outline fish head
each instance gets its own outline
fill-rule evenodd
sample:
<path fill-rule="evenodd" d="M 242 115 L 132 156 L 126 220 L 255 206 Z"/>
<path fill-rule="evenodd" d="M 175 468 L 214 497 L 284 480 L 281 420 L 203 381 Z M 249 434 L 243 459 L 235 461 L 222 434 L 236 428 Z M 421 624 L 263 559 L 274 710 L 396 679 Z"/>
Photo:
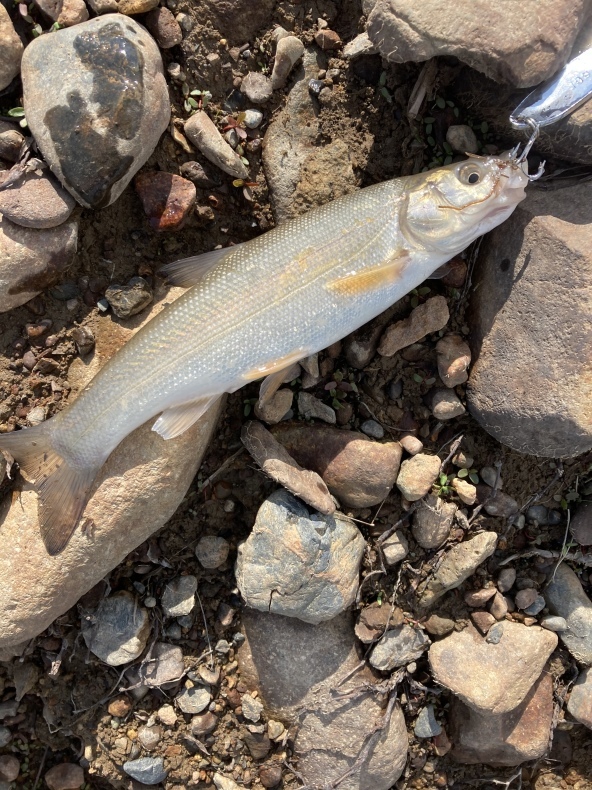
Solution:
<path fill-rule="evenodd" d="M 516 155 L 514 151 L 495 157 L 471 156 L 465 160 L 410 177 L 414 183 L 407 196 L 407 209 L 403 221 L 404 231 L 428 248 L 453 255 L 461 251 L 475 239 L 498 225 L 508 218 L 525 195 L 525 188 L 530 178 Z"/>

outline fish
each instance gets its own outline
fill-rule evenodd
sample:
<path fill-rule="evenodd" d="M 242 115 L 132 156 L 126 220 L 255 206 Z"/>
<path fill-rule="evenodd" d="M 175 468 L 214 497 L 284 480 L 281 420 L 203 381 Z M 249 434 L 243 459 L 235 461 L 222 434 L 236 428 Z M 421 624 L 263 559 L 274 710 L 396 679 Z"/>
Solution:
<path fill-rule="evenodd" d="M 40 532 L 48 554 L 55 555 L 64 550 L 83 514 L 93 481 L 110 454 L 130 432 L 155 417 L 153 428 L 165 441 L 184 433 L 224 393 L 232 393 L 250 382 L 264 378 L 260 399 L 269 398 L 295 363 L 336 342 L 387 309 L 480 236 L 506 220 L 524 197 L 529 175 L 516 150 L 497 157 L 470 156 L 466 160 L 414 175 L 397 178 L 358 190 L 279 225 L 253 240 L 172 263 L 164 268 L 169 282 L 188 289 L 155 317 L 107 362 L 74 402 L 40 425 L 0 435 L 0 449 L 18 462 L 19 470 L 37 490 Z"/>

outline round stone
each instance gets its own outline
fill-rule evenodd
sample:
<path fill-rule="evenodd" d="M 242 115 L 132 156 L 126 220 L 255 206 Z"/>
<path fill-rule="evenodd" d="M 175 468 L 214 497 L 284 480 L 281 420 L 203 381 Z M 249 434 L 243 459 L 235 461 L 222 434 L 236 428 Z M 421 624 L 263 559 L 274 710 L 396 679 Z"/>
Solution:
<path fill-rule="evenodd" d="M 229 553 L 230 547 L 229 543 L 224 538 L 216 536 L 204 536 L 199 541 L 196 547 L 195 552 L 197 558 L 203 567 L 209 569 L 216 569 L 225 563 Z"/>

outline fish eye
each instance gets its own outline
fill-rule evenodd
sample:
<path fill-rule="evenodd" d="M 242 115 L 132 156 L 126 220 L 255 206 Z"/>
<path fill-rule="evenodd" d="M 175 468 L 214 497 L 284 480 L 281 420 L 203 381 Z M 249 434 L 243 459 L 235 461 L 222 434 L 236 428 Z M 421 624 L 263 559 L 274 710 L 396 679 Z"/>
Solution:
<path fill-rule="evenodd" d="M 461 183 L 468 185 L 477 185 L 482 179 L 482 173 L 478 165 L 472 162 L 469 162 L 460 167 L 458 171 L 458 177 Z"/>

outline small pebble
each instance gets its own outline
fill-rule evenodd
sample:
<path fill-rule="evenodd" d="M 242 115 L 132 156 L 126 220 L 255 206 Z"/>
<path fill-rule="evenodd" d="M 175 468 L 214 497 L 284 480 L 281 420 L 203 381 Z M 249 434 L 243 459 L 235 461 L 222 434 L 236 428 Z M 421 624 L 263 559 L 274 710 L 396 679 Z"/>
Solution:
<path fill-rule="evenodd" d="M 250 101 L 255 104 L 263 104 L 270 100 L 273 92 L 271 80 L 263 74 L 259 72 L 249 72 L 243 79 L 241 85 L 241 92 L 245 94 Z"/>
<path fill-rule="evenodd" d="M 191 181 L 176 175 L 162 171 L 145 171 L 136 176 L 134 184 L 137 193 L 142 203 L 144 211 L 152 228 L 157 231 L 176 231 L 184 225 L 196 202 L 196 187 Z"/>
<path fill-rule="evenodd" d="M 466 593 L 464 599 L 467 604 L 472 607 L 480 607 L 487 603 L 496 593 L 495 587 L 491 587 L 489 588 L 483 588 L 479 590 Z"/>
<path fill-rule="evenodd" d="M 78 351 L 81 356 L 85 356 L 93 350 L 95 346 L 95 338 L 90 328 L 83 326 L 77 326 L 72 331 L 72 338 L 76 344 Z"/>
<path fill-rule="evenodd" d="M 170 617 L 177 617 L 190 614 L 194 607 L 195 603 L 195 593 L 197 589 L 197 578 L 192 575 L 178 577 L 167 582 L 162 596 L 161 603 L 165 616 Z"/>
<path fill-rule="evenodd" d="M 535 616 L 539 614 L 546 606 L 546 602 L 544 597 L 539 594 L 531 605 L 523 609 L 525 613 L 531 616 Z"/>
<path fill-rule="evenodd" d="M 496 622 L 494 616 L 488 612 L 480 611 L 471 612 L 471 620 L 480 632 L 485 635 Z"/>
<path fill-rule="evenodd" d="M 477 491 L 476 486 L 466 480 L 457 477 L 452 480 L 452 486 L 459 498 L 463 503 L 471 506 L 475 503 L 477 496 Z"/>
<path fill-rule="evenodd" d="M 128 697 L 122 695 L 115 698 L 108 704 L 108 711 L 110 715 L 120 718 L 124 718 L 132 709 L 132 704 Z"/>
<path fill-rule="evenodd" d="M 441 637 L 448 634 L 454 630 L 455 624 L 453 620 L 433 613 L 424 624 L 426 631 L 431 635 Z"/>
<path fill-rule="evenodd" d="M 417 738 L 431 738 L 437 736 L 442 732 L 442 728 L 435 718 L 433 705 L 428 705 L 421 709 L 417 718 L 414 728 L 414 733 Z"/>
<path fill-rule="evenodd" d="M 284 87 L 287 81 L 289 75 L 297 61 L 304 55 L 304 44 L 295 36 L 289 35 L 278 41 L 276 51 L 271 79 L 271 85 L 273 90 L 277 90 Z"/>
<path fill-rule="evenodd" d="M 132 277 L 127 285 L 112 285 L 107 288 L 105 293 L 105 297 L 117 317 L 124 319 L 135 315 L 145 309 L 153 300 L 153 293 L 147 281 L 141 277 Z M 100 300 L 96 306 L 100 306 Z"/>
<path fill-rule="evenodd" d="M 510 590 L 515 583 L 517 574 L 515 568 L 508 567 L 502 569 L 498 575 L 497 586 L 500 592 L 504 593 Z"/>
<path fill-rule="evenodd" d="M 387 389 L 387 394 L 390 399 L 394 401 L 400 399 L 403 393 L 403 383 L 402 379 L 394 379 L 389 382 Z"/>
<path fill-rule="evenodd" d="M 468 125 L 453 125 L 448 128 L 446 135 L 446 140 L 454 151 L 462 154 L 477 153 L 479 149 L 478 141 L 474 132 Z"/>
<path fill-rule="evenodd" d="M 263 119 L 263 114 L 260 110 L 249 109 L 244 112 L 244 123 L 246 127 L 250 129 L 254 129 L 259 127 Z"/>
<path fill-rule="evenodd" d="M 408 501 L 417 501 L 427 494 L 431 489 L 439 473 L 441 462 L 438 456 L 429 455 L 421 453 L 413 457 L 402 462 L 396 484 L 403 495 Z"/>
<path fill-rule="evenodd" d="M 249 694 L 245 694 L 242 698 L 242 711 L 245 718 L 255 723 L 259 721 L 262 712 L 264 707 L 260 700 L 254 698 Z"/>
<path fill-rule="evenodd" d="M 311 79 L 308 84 L 309 91 L 315 96 L 319 96 L 324 87 L 324 83 L 320 80 L 315 79 Z"/>
<path fill-rule="evenodd" d="M 0 755 L 0 780 L 11 783 L 16 780 L 20 772 L 20 762 L 15 756 L 9 755 Z"/>
<path fill-rule="evenodd" d="M 0 213 L 13 222 L 23 227 L 40 229 L 57 227 L 67 220 L 76 206 L 76 201 L 52 176 L 33 172 L 26 175 L 11 188 L 0 192 Z"/>
<path fill-rule="evenodd" d="M 45 781 L 50 790 L 78 790 L 84 783 L 84 771 L 79 765 L 68 763 L 60 763 L 49 770 L 45 775 Z"/>
<path fill-rule="evenodd" d="M 284 725 L 280 722 L 273 720 L 269 720 L 267 726 L 268 736 L 273 740 L 277 740 L 282 736 L 285 731 Z"/>
<path fill-rule="evenodd" d="M 147 785 L 155 785 L 159 784 L 165 780 L 168 773 L 164 767 L 164 762 L 162 757 L 145 757 L 129 761 L 123 763 L 123 770 L 130 776 L 137 781 Z"/>
<path fill-rule="evenodd" d="M 501 640 L 504 630 L 504 621 L 498 622 L 491 626 L 487 634 L 486 638 L 486 642 L 493 644 L 498 644 Z"/>
<path fill-rule="evenodd" d="M 196 112 L 185 122 L 184 129 L 186 135 L 199 151 L 211 162 L 228 174 L 235 178 L 248 179 L 248 169 L 234 150 L 230 147 L 205 111 L 201 110 Z"/>
<path fill-rule="evenodd" d="M 566 631 L 568 627 L 567 621 L 563 617 L 551 615 L 541 618 L 540 625 L 548 630 L 555 632 L 559 632 Z"/>
<path fill-rule="evenodd" d="M 293 392 L 289 389 L 285 388 L 279 390 L 266 402 L 261 406 L 257 403 L 254 410 L 255 415 L 257 418 L 270 425 L 277 424 L 283 420 L 291 409 L 293 400 Z"/>
<path fill-rule="evenodd" d="M 26 418 L 27 422 L 30 426 L 34 426 L 38 425 L 43 422 L 46 418 L 46 409 L 42 406 L 35 407 L 28 413 Z"/>
<path fill-rule="evenodd" d="M 138 729 L 138 739 L 143 748 L 149 751 L 154 750 L 158 745 L 162 737 L 162 732 L 160 727 L 158 725 L 154 726 L 143 726 Z"/>
<path fill-rule="evenodd" d="M 199 737 L 206 735 L 208 735 L 214 731 L 218 723 L 218 718 L 211 712 L 210 711 L 194 716 L 191 721 L 191 731 L 194 736 Z"/>
<path fill-rule="evenodd" d="M 376 420 L 370 419 L 363 422 L 360 426 L 360 430 L 364 433 L 372 438 L 377 439 L 382 439 L 385 433 L 384 429 Z"/>
<path fill-rule="evenodd" d="M 399 440 L 399 442 L 405 451 L 410 455 L 414 456 L 422 452 L 424 448 L 423 442 L 413 435 L 409 434 L 402 436 Z"/>
<path fill-rule="evenodd" d="M 228 557 L 230 545 L 224 538 L 216 536 L 204 536 L 199 541 L 195 550 L 195 555 L 203 567 L 209 569 L 216 569 L 225 563 Z"/>
<path fill-rule="evenodd" d="M 498 491 L 503 490 L 503 480 L 500 474 L 499 480 L 497 470 L 493 467 L 489 466 L 485 466 L 479 472 L 481 480 L 485 483 L 492 488 L 496 487 Z M 495 485 L 497 479 L 497 486 Z"/>
<path fill-rule="evenodd" d="M 403 532 L 398 530 L 385 541 L 382 545 L 382 549 L 386 564 L 391 567 L 400 562 L 406 557 L 409 551 L 408 541 Z"/>
<path fill-rule="evenodd" d="M 530 587 L 530 588 L 523 589 L 518 592 L 515 597 L 515 603 L 518 609 L 525 610 L 533 604 L 539 597 L 538 591 L 534 588 Z M 544 607 L 544 600 L 542 608 Z"/>
<path fill-rule="evenodd" d="M 83 620 L 82 633 L 86 645 L 93 654 L 110 666 L 119 666 L 135 659 L 144 651 L 150 632 L 150 623 L 146 609 L 138 605 L 137 599 L 127 591 L 120 591 L 102 600 L 92 620 Z"/>
<path fill-rule="evenodd" d="M 341 45 L 341 40 L 339 36 L 335 31 L 325 28 L 317 32 L 315 36 L 315 41 L 320 48 L 324 50 L 333 50 L 338 49 Z"/>
<path fill-rule="evenodd" d="M 504 620 L 509 610 L 507 599 L 500 593 L 496 591 L 489 608 L 490 612 L 496 620 Z"/>
<path fill-rule="evenodd" d="M 448 334 L 438 341 L 436 346 L 438 370 L 441 379 L 447 387 L 452 388 L 467 381 L 468 377 L 468 370 L 471 360 L 471 354 L 469 346 L 461 336 L 456 334 Z"/>
<path fill-rule="evenodd" d="M 363 56 L 376 54 L 378 51 L 376 47 L 370 39 L 367 33 L 364 32 L 355 37 L 354 39 L 346 44 L 343 50 L 343 57 L 347 60 L 353 60 Z"/>
<path fill-rule="evenodd" d="M 306 419 L 319 419 L 329 424 L 336 424 L 336 417 L 335 410 L 309 393 L 301 391 L 298 395 L 298 412 Z"/>
<path fill-rule="evenodd" d="M 259 769 L 259 780 L 264 788 L 276 788 L 280 783 L 282 779 L 282 766 L 277 763 L 263 764 Z"/>
<path fill-rule="evenodd" d="M 158 709 L 157 714 L 159 720 L 166 726 L 173 727 L 177 720 L 177 715 L 174 709 L 171 705 L 167 704 Z"/>
<path fill-rule="evenodd" d="M 206 709 L 210 703 L 212 698 L 210 693 L 206 688 L 194 686 L 192 687 L 183 689 L 177 696 L 175 701 L 182 712 L 189 714 L 196 714 L 200 713 Z"/>
<path fill-rule="evenodd" d="M 465 414 L 465 409 L 460 400 L 454 391 L 449 389 L 438 389 L 433 392 L 431 399 L 431 407 L 432 413 L 437 420 L 444 421 L 449 420 Z"/>
<path fill-rule="evenodd" d="M 148 12 L 144 18 L 144 23 L 157 42 L 161 49 L 168 49 L 181 43 L 183 36 L 179 22 L 173 15 L 169 9 L 165 7 L 158 7 Z"/>
<path fill-rule="evenodd" d="M 11 734 L 10 730 L 6 727 L 0 725 L 0 748 L 5 747 L 10 742 L 11 738 Z"/>
<path fill-rule="evenodd" d="M 503 518 L 507 518 L 518 513 L 519 509 L 518 503 L 511 497 L 498 489 L 493 495 L 493 490 L 486 486 L 479 486 L 486 489 L 486 494 L 481 501 L 483 501 L 483 506 L 486 513 L 492 516 L 498 516 Z"/>
<path fill-rule="evenodd" d="M 529 507 L 526 513 L 526 517 L 528 521 L 532 522 L 536 522 L 540 525 L 547 525 L 548 508 L 543 505 L 534 505 Z"/>

